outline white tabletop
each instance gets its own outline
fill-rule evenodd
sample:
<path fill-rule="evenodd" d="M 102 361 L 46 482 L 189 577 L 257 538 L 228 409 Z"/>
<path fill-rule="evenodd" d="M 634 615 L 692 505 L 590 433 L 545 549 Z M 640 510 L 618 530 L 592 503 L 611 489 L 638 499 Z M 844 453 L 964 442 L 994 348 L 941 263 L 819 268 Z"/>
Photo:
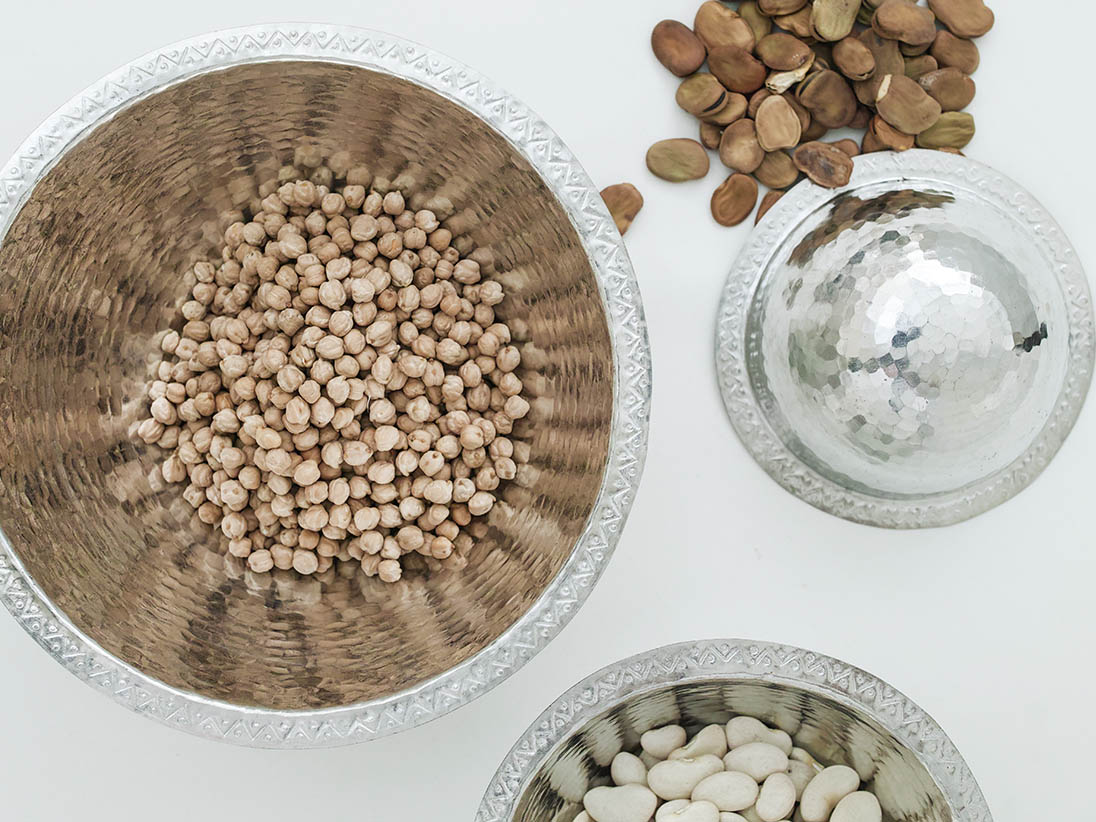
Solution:
<path fill-rule="evenodd" d="M 487 783 L 518 734 L 565 688 L 608 662 L 669 642 L 718 636 L 766 639 L 815 649 L 866 668 L 904 691 L 935 717 L 965 755 L 999 820 L 1090 819 L 1096 713 L 1091 709 L 1096 567 L 1091 460 L 1096 453 L 1096 400 L 1089 403 L 1067 445 L 1039 481 L 1012 501 L 966 524 L 937 531 L 894 533 L 841 522 L 798 501 L 763 474 L 735 438 L 717 393 L 713 367 L 714 318 L 720 286 L 750 227 L 720 228 L 708 216 L 709 193 L 723 178 L 717 162 L 707 180 L 676 186 L 653 179 L 643 166 L 646 147 L 660 138 L 695 135 L 695 123 L 673 104 L 674 80 L 652 57 L 647 43 L 652 25 L 666 15 L 690 21 L 700 0 L 415 0 L 411 3 L 194 0 L 172 3 L 104 1 L 74 5 L 25 2 L 5 7 L 0 157 L 7 157 L 46 116 L 89 83 L 145 51 L 212 29 L 271 20 L 315 19 L 382 29 L 429 45 L 479 69 L 537 110 L 569 145 L 599 186 L 629 180 L 641 188 L 647 204 L 626 238 L 645 300 L 654 360 L 654 395 L 649 454 L 642 486 L 616 554 L 587 604 L 554 642 L 525 668 L 479 701 L 432 724 L 379 742 L 332 750 L 277 752 L 243 749 L 189 736 L 127 712 L 63 670 L 1 612 L 0 818 L 15 820 L 105 819 L 210 822 L 264 819 L 471 820 Z M 967 153 L 1015 178 L 1048 206 L 1096 275 L 1096 234 L 1091 227 L 1095 172 L 1088 147 L 1096 127 L 1089 88 L 1096 8 L 1069 0 L 995 0 L 998 26 L 983 42 L 975 112 L 980 132 Z"/>

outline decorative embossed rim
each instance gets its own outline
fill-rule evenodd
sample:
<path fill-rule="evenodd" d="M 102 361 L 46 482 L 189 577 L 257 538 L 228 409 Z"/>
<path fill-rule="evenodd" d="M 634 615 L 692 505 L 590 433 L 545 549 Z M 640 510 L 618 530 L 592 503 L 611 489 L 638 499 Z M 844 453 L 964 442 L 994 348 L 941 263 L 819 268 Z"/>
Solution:
<path fill-rule="evenodd" d="M 638 285 L 620 236 L 593 182 L 561 140 L 533 111 L 472 69 L 415 43 L 366 29 L 301 23 L 236 28 L 181 41 L 133 61 L 83 91 L 44 122 L 0 170 L 0 242 L 28 194 L 51 166 L 86 133 L 136 100 L 200 73 L 255 61 L 305 59 L 338 62 L 400 77 L 432 90 L 476 115 L 508 140 L 538 172 L 563 207 L 584 244 L 599 284 L 613 345 L 614 401 L 608 460 L 598 498 L 579 540 L 563 568 L 528 612 L 496 640 L 468 660 L 414 688 L 384 698 L 331 710 L 279 711 L 237 706 L 170 687 L 112 656 L 74 626 L 27 574 L 6 536 L 0 530 L 0 598 L 31 636 L 68 670 L 132 710 L 191 733 L 244 745 L 272 748 L 327 747 L 382 737 L 422 724 L 472 701 L 512 674 L 551 641 L 583 603 L 603 571 L 617 541 L 638 487 L 646 452 L 651 384 L 651 358 Z"/>
<path fill-rule="evenodd" d="M 872 718 L 915 754 L 937 784 L 948 803 L 955 822 L 992 822 L 992 816 L 979 785 L 960 753 L 938 724 L 908 697 L 871 674 L 829 656 L 794 647 L 736 639 L 719 639 L 665 646 L 612 664 L 576 684 L 539 716 L 509 752 L 484 794 L 475 822 L 511 822 L 523 794 L 548 757 L 587 722 L 628 701 L 631 697 L 663 686 L 710 680 L 758 680 L 787 683 L 813 694 L 823 695 Z"/>
<path fill-rule="evenodd" d="M 804 180 L 777 203 L 743 248 L 727 279 L 717 315 L 716 360 L 718 382 L 728 416 L 740 439 L 761 467 L 784 488 L 815 507 L 848 520 L 888 528 L 915 528 L 944 526 L 972 518 L 1010 499 L 1034 481 L 1058 451 L 1078 418 L 1094 373 L 1094 327 L 1092 302 L 1087 279 L 1073 247 L 1058 224 L 1030 193 L 992 168 L 960 156 L 931 151 L 913 150 L 901 153 L 878 153 L 857 157 L 850 185 L 837 191 L 824 189 Z M 931 496 L 900 500 L 865 494 L 839 484 L 803 463 L 773 431 L 758 402 L 747 371 L 745 329 L 756 288 L 774 253 L 805 217 L 843 192 L 879 182 L 903 179 L 937 181 L 971 192 L 1028 225 L 1031 240 L 1052 263 L 1068 309 L 1070 350 L 1066 380 L 1054 409 L 1040 434 L 1026 451 L 1003 470 L 957 490 Z"/>

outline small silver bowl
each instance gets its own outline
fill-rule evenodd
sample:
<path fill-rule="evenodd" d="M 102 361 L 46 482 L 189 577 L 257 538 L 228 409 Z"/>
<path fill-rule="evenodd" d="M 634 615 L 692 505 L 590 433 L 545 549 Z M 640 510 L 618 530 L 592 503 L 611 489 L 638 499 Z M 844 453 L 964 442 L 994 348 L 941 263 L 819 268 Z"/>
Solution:
<path fill-rule="evenodd" d="M 626 251 L 596 188 L 559 138 L 528 108 L 467 67 L 413 43 L 362 29 L 283 23 L 232 30 L 189 39 L 138 59 L 93 85 L 45 122 L 2 169 L 0 209 L 0 598 L 25 629 L 64 667 L 128 707 L 173 727 L 240 744 L 282 748 L 338 745 L 393 734 L 456 709 L 498 684 L 542 649 L 577 611 L 605 567 L 634 497 L 645 455 L 650 386 L 650 358 L 639 292 Z M 185 289 L 182 275 L 197 257 L 219 252 L 220 214 L 246 206 L 304 141 L 329 155 L 344 150 L 420 208 L 433 199 L 460 244 L 473 243 L 493 256 L 492 273 L 509 295 L 498 311 L 524 346 L 523 379 L 533 407 L 514 434 L 530 447 L 529 463 L 503 492 L 463 570 L 416 570 L 394 587 L 366 578 L 350 564 L 307 579 L 288 571 L 259 576 L 217 550 L 217 539 L 173 489 L 149 481 L 163 455 L 129 435 L 147 408 L 145 393 L 160 330 L 169 324 Z"/>
<path fill-rule="evenodd" d="M 609 763 L 619 751 L 638 751 L 639 736 L 649 729 L 676 722 L 693 731 L 712 723 L 725 723 L 734 715 L 751 715 L 788 732 L 798 745 L 826 764 L 844 764 L 854 768 L 879 798 L 886 822 L 992 822 L 992 816 L 976 780 L 958 751 L 936 722 L 906 696 L 870 674 L 828 656 L 788 646 L 732 639 L 670 645 L 608 666 L 571 688 L 540 716 L 508 754 L 484 795 L 475 822 L 571 822 L 582 809 L 582 798 L 588 789 L 609 783 Z"/>
<path fill-rule="evenodd" d="M 785 196 L 755 230 L 727 279 L 717 321 L 717 367 L 723 399 L 736 432 L 761 466 L 788 490 L 820 509 L 857 522 L 896 528 L 942 526 L 980 514 L 1019 493 L 1051 461 L 1077 419 L 1093 373 L 1093 316 L 1088 284 L 1077 256 L 1059 227 L 1031 196 L 999 173 L 960 156 L 917 150 L 859 156 L 850 185 L 834 192 L 803 182 Z"/>

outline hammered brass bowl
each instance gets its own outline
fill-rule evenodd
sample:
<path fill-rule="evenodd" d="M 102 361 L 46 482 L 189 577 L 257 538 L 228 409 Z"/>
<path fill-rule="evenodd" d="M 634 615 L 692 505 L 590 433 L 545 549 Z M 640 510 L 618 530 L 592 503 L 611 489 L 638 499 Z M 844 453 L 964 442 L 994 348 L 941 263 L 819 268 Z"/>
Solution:
<path fill-rule="evenodd" d="M 865 785 L 880 800 L 885 822 L 992 822 L 992 816 L 977 782 L 960 753 L 938 724 L 909 698 L 872 674 L 823 654 L 784 645 L 740 639 L 720 639 L 665 646 L 607 666 L 569 689 L 528 728 L 506 757 L 484 795 L 475 822 L 573 822 L 582 810 L 585 791 L 610 782 L 609 767 L 617 752 L 639 750 L 639 738 L 646 730 L 677 723 L 692 733 L 711 723 L 723 724 L 736 715 L 752 716 L 784 731 L 821 763 L 846 765 L 857 771 Z"/>
<path fill-rule="evenodd" d="M 49 119 L 5 167 L 0 220 L 0 589 L 7 607 L 62 664 L 131 707 L 179 728 L 246 744 L 285 748 L 338 744 L 400 731 L 458 707 L 501 681 L 547 643 L 581 604 L 610 555 L 638 482 L 646 441 L 650 359 L 639 296 L 626 253 L 594 186 L 560 141 L 536 115 L 467 68 L 413 44 L 368 31 L 314 26 L 270 26 L 224 32 L 180 43 L 136 61 L 97 84 Z M 257 576 L 218 552 L 216 536 L 198 521 L 176 488 L 149 481 L 161 454 L 131 437 L 155 356 L 155 334 L 169 323 L 184 289 L 181 275 L 198 257 L 217 252 L 220 214 L 246 205 L 302 142 L 349 153 L 419 207 L 431 197 L 450 202 L 446 224 L 460 240 L 488 250 L 509 297 L 498 310 L 525 348 L 523 377 L 533 411 L 514 431 L 530 445 L 530 463 L 506 490 L 463 569 L 416 573 L 394 587 L 351 571 L 304 578 L 288 572 Z"/>

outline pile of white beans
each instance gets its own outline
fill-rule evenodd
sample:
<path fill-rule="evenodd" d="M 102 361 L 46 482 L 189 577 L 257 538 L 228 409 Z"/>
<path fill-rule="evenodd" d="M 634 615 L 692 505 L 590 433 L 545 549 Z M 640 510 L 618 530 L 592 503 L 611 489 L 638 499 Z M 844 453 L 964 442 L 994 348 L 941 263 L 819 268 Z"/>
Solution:
<path fill-rule="evenodd" d="M 854 769 L 843 765 L 823 767 L 805 750 L 795 747 L 790 736 L 752 717 L 738 716 L 723 725 L 707 725 L 689 740 L 683 727 L 670 725 L 648 731 L 641 736 L 641 755 L 619 752 L 611 763 L 612 786 L 597 787 L 584 794 L 584 809 L 574 822 L 679 822 L 882 822 L 882 812 L 875 794 L 860 789 L 861 778 Z"/>

